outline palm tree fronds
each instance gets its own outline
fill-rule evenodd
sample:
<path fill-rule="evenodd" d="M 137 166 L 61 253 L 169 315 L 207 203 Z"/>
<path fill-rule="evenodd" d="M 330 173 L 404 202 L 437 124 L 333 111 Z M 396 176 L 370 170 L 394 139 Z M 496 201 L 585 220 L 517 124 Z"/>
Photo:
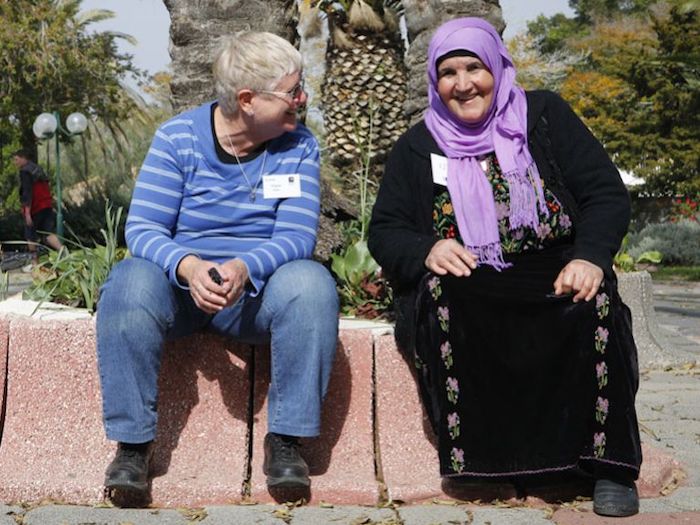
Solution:
<path fill-rule="evenodd" d="M 77 25 L 82 26 L 110 19 L 116 17 L 115 12 L 110 10 L 104 9 L 91 9 L 78 13 L 75 17 L 75 21 Z"/>
<path fill-rule="evenodd" d="M 138 45 L 138 40 L 133 36 L 126 33 L 115 31 L 105 31 L 104 33 L 108 34 L 114 37 L 114 38 L 118 38 L 122 39 L 126 41 L 130 44 L 135 46 Z"/>

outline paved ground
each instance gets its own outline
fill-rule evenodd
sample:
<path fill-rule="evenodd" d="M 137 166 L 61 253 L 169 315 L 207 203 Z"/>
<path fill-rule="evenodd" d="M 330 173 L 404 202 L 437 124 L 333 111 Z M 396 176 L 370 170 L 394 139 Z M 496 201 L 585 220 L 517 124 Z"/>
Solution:
<path fill-rule="evenodd" d="M 700 357 L 700 283 L 654 283 L 654 307 L 659 326 L 674 335 L 673 341 L 676 346 L 683 350 L 695 353 Z"/>
<path fill-rule="evenodd" d="M 328 524 L 436 525 L 440 524 L 507 525 L 547 525 L 612 524 L 662 525 L 669 524 L 700 525 L 700 367 L 681 366 L 674 369 L 643 372 L 637 405 L 643 441 L 669 453 L 682 465 L 683 471 L 678 472 L 678 479 L 656 498 L 642 500 L 640 515 L 623 519 L 604 519 L 593 514 L 590 501 L 577 501 L 553 505 L 532 507 L 528 500 L 507 504 L 500 502 L 481 504 L 437 501 L 424 505 L 379 508 L 354 506 L 314 507 L 275 505 L 236 505 L 190 509 L 125 509 L 70 506 L 44 502 L 34 505 L 10 506 L 0 505 L 0 525 L 174 525 L 197 524 L 206 525 L 251 524 L 303 525 Z M 672 334 L 674 345 L 700 357 L 700 284 L 658 284 L 654 284 L 654 302 L 659 325 Z M 14 271 L 11 276 L 11 290 L 16 291 L 26 285 L 27 278 Z"/>

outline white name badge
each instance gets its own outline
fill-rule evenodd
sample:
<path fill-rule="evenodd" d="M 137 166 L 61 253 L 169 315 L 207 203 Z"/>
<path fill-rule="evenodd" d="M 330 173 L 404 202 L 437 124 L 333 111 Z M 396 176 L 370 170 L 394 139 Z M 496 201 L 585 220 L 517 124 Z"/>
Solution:
<path fill-rule="evenodd" d="M 263 176 L 263 195 L 265 199 L 282 198 L 301 197 L 300 175 L 296 174 L 290 174 L 288 175 L 269 175 Z"/>
<path fill-rule="evenodd" d="M 432 174 L 433 182 L 440 185 L 447 186 L 448 159 L 446 157 L 431 153 L 430 155 L 432 170 Z"/>

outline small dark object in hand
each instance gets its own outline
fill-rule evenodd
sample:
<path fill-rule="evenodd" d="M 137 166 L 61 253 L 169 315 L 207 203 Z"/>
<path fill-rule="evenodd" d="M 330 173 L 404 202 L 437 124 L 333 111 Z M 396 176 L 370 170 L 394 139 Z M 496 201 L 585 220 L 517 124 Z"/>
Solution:
<path fill-rule="evenodd" d="M 223 284 L 223 280 L 216 268 L 213 267 L 209 269 L 208 273 L 213 282 L 218 285 L 222 285 Z"/>

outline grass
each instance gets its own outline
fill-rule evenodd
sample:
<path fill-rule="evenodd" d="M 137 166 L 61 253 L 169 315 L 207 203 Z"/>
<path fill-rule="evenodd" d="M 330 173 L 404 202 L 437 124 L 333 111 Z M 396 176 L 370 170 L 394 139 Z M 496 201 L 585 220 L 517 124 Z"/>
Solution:
<path fill-rule="evenodd" d="M 700 266 L 658 266 L 656 271 L 650 273 L 654 281 L 700 281 Z"/>

